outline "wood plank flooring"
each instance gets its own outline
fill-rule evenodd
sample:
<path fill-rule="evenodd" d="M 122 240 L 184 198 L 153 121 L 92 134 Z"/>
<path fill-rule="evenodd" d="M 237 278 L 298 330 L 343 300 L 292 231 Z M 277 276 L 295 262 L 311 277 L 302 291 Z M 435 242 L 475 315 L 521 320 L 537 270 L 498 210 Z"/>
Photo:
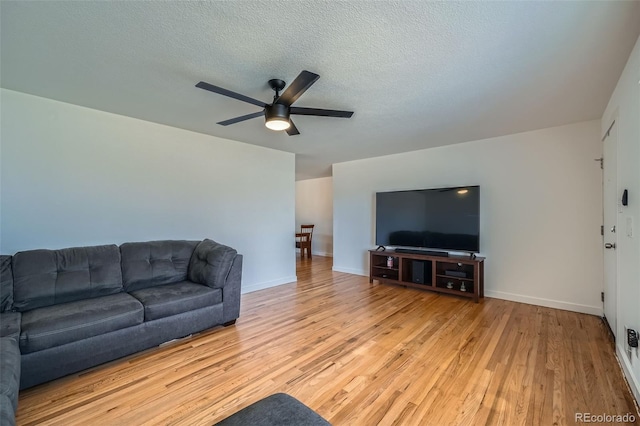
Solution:
<path fill-rule="evenodd" d="M 21 392 L 17 417 L 19 425 L 209 425 L 270 394 L 283 391 L 299 399 L 335 425 L 530 425 L 575 424 L 575 413 L 610 414 L 632 413 L 638 418 L 634 402 L 626 386 L 601 319 L 592 316 L 487 298 L 479 304 L 460 298 L 388 285 L 368 284 L 368 278 L 331 271 L 331 258 L 298 259 L 298 282 L 243 295 L 241 315 L 235 326 L 217 329 Z"/>

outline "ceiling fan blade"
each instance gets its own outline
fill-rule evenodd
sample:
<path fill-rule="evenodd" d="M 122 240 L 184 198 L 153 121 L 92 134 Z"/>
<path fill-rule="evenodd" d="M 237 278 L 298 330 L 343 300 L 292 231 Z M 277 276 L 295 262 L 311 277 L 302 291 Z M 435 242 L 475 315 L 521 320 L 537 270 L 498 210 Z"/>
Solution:
<path fill-rule="evenodd" d="M 237 117 L 223 121 L 216 123 L 220 125 L 227 126 L 233 124 L 262 116 L 264 116 L 264 111 L 265 110 L 253 113 Z"/>
<path fill-rule="evenodd" d="M 289 86 L 284 91 L 275 102 L 276 103 L 283 104 L 289 106 L 295 102 L 320 76 L 314 73 L 304 70 L 303 70 Z"/>
<path fill-rule="evenodd" d="M 289 120 L 290 124 L 290 127 L 285 131 L 287 132 L 289 136 L 299 135 L 300 133 L 295 125 L 291 119 Z"/>
<path fill-rule="evenodd" d="M 201 81 L 202 82 L 197 83 L 196 87 L 216 93 L 249 103 L 250 103 L 263 108 L 266 106 L 266 103 L 255 99 L 223 88 Z"/>
<path fill-rule="evenodd" d="M 333 110 L 313 108 L 295 107 L 290 107 L 290 114 L 302 115 L 323 116 L 330 117 L 349 118 L 353 115 L 353 111 L 349 111 Z"/>

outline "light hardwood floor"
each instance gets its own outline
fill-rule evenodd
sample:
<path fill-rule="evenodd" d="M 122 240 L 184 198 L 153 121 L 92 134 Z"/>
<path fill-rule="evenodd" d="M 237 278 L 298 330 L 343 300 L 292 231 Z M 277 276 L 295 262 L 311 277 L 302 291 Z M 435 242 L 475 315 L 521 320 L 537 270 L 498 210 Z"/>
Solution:
<path fill-rule="evenodd" d="M 614 414 L 637 413 L 619 368 L 605 328 L 598 317 L 487 298 L 480 305 L 460 298 L 386 285 L 368 284 L 368 278 L 331 271 L 331 258 L 298 259 L 298 282 L 243 295 L 241 315 L 235 326 L 214 330 L 21 392 L 17 424 L 112 425 L 169 424 L 184 425 L 211 424 L 264 397 L 277 392 L 286 392 L 305 403 L 335 425 L 494 425 L 533 425 L 574 424 L 575 413 Z"/>

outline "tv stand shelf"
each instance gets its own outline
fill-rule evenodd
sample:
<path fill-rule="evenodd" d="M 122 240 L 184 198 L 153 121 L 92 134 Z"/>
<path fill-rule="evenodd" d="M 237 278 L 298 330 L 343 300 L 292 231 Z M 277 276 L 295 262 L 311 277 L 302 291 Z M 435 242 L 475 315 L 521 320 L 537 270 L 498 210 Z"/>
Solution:
<path fill-rule="evenodd" d="M 371 284 L 374 279 L 382 283 L 399 285 L 471 298 L 477 303 L 484 297 L 484 258 L 467 256 L 447 256 L 401 252 L 369 250 L 370 256 L 370 271 L 369 280 Z M 388 257 L 392 258 L 392 266 L 388 266 Z"/>

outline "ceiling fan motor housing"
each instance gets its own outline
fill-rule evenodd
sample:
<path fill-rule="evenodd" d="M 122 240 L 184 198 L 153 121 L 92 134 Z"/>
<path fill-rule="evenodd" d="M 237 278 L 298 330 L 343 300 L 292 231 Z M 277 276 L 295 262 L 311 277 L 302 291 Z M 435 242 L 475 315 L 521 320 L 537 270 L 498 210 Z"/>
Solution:
<path fill-rule="evenodd" d="M 279 119 L 289 121 L 289 107 L 286 105 L 276 103 L 272 105 L 267 105 L 265 108 L 265 116 L 267 121 L 275 119 Z"/>

